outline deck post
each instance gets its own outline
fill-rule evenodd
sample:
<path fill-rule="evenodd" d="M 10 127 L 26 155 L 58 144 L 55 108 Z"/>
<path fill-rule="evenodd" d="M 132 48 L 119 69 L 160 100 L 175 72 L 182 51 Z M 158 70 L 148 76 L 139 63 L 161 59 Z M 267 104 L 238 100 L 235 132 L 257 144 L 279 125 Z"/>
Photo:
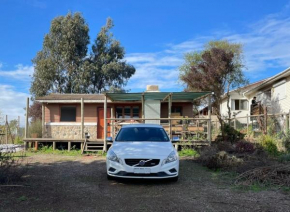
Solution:
<path fill-rule="evenodd" d="M 68 142 L 68 152 L 70 152 L 71 148 L 71 142 Z"/>
<path fill-rule="evenodd" d="M 111 118 L 110 126 L 111 124 L 110 128 L 111 136 L 113 139 L 113 121 Z M 115 118 L 114 117 L 113 110 L 113 107 L 111 107 L 111 117 Z"/>
<path fill-rule="evenodd" d="M 288 118 L 288 130 L 290 130 L 290 111 L 289 109 Z"/>
<path fill-rule="evenodd" d="M 172 97 L 171 93 L 168 97 L 168 115 L 169 121 L 168 119 L 169 123 L 169 136 L 171 140 L 172 138 L 172 129 L 171 114 L 171 107 L 172 101 Z"/>
<path fill-rule="evenodd" d="M 56 148 L 56 142 L 54 140 L 53 145 L 53 150 L 57 149 Z"/>
<path fill-rule="evenodd" d="M 81 137 L 83 140 L 84 136 L 84 101 L 82 97 L 81 99 Z"/>
<path fill-rule="evenodd" d="M 107 152 L 107 97 L 105 94 L 104 107 L 104 134 L 103 136 L 104 140 L 104 144 L 103 151 L 106 152 Z"/>
<path fill-rule="evenodd" d="M 42 138 L 44 138 L 45 132 L 45 107 L 43 102 L 42 104 Z"/>
<path fill-rule="evenodd" d="M 145 117 L 144 110 L 144 93 L 143 93 L 141 98 L 142 106 L 142 119 L 146 118 Z M 141 121 L 144 122 L 144 120 Z"/>
<path fill-rule="evenodd" d="M 8 129 L 9 125 L 8 120 L 8 115 L 6 115 L 5 123 L 5 127 L 6 131 L 5 129 L 6 133 L 5 131 L 6 136 L 5 134 L 6 139 L 4 140 L 6 140 L 6 144 L 8 144 Z"/>
<path fill-rule="evenodd" d="M 209 118 L 208 122 L 208 126 L 207 130 L 208 130 L 207 134 L 207 138 L 210 146 L 211 144 L 211 108 L 212 110 L 211 105 L 211 95 L 212 94 L 208 95 L 208 120 Z"/>
<path fill-rule="evenodd" d="M 247 134 L 249 134 L 249 124 L 248 113 L 246 117 L 247 119 Z"/>
<path fill-rule="evenodd" d="M 28 136 L 28 118 L 29 104 L 29 98 L 27 98 L 26 107 L 26 114 L 25 129 L 25 138 L 29 137 Z"/>

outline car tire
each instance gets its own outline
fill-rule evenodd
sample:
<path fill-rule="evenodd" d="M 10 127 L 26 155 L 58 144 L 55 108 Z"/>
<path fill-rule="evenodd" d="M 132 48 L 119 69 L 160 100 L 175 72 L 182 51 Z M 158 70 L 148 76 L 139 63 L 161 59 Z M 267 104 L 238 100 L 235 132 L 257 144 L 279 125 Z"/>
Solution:
<path fill-rule="evenodd" d="M 178 176 L 174 177 L 169 180 L 172 182 L 177 182 L 178 180 Z"/>
<path fill-rule="evenodd" d="M 114 177 L 111 176 L 107 174 L 107 179 L 110 180 L 114 180 Z"/>

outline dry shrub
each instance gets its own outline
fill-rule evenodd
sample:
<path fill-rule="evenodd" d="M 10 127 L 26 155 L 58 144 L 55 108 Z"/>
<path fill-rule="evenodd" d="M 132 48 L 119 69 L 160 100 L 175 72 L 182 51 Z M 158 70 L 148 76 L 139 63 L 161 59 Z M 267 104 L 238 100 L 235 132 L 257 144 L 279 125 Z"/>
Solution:
<path fill-rule="evenodd" d="M 264 186 L 277 186 L 281 187 L 284 186 L 290 187 L 290 165 L 288 164 L 279 165 L 275 164 L 276 165 L 260 167 L 253 169 L 247 171 L 238 176 L 235 182 L 236 185 L 249 186 L 254 184 L 258 184 Z"/>
<path fill-rule="evenodd" d="M 201 152 L 199 160 L 202 164 L 202 165 L 214 170 L 221 169 L 225 169 L 236 166 L 242 164 L 243 160 L 238 158 L 237 157 L 228 155 L 225 151 L 217 151 L 219 150 L 215 147 L 209 147 L 207 148 L 206 148 Z"/>
<path fill-rule="evenodd" d="M 230 153 L 234 152 L 235 149 L 234 148 L 232 144 L 233 143 L 227 142 L 218 142 L 217 145 L 217 149 L 220 151 L 224 151 Z"/>
<path fill-rule="evenodd" d="M 0 184 L 8 184 L 10 183 L 19 181 L 24 174 L 26 173 L 26 169 L 21 166 L 21 163 L 25 155 L 19 156 L 19 159 L 15 159 L 15 157 L 13 157 L 13 153 L 7 152 L 0 152 Z"/>
<path fill-rule="evenodd" d="M 238 153 L 253 153 L 255 151 L 255 147 L 254 144 L 251 143 L 246 141 L 240 141 L 236 143 L 235 147 L 235 151 Z"/>

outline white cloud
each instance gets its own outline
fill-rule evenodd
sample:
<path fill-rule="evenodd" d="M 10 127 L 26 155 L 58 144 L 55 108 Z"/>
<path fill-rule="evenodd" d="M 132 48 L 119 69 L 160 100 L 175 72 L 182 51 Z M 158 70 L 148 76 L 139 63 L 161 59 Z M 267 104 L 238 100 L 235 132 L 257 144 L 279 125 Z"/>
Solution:
<path fill-rule="evenodd" d="M 0 85 L 0 110 L 3 115 L 8 115 L 8 120 L 17 119 L 18 116 L 20 116 L 21 124 L 21 126 L 24 126 L 25 120 L 25 112 L 24 108 L 26 107 L 26 98 L 29 97 L 29 94 L 22 92 L 16 91 L 13 86 L 9 85 Z"/>
<path fill-rule="evenodd" d="M 232 31 L 217 30 L 210 35 L 202 36 L 196 36 L 195 38 L 176 44 L 168 44 L 163 50 L 158 52 L 139 53 L 127 54 L 126 61 L 132 64 L 136 67 L 136 73 L 129 81 L 127 87 L 132 90 L 137 89 L 145 89 L 147 84 L 154 84 L 159 85 L 161 89 L 181 90 L 182 88 L 178 81 L 179 71 L 178 73 L 178 68 L 183 62 L 183 54 L 192 51 L 198 51 L 203 49 L 205 43 L 209 41 L 209 40 L 226 39 L 232 42 L 237 42 L 244 45 L 244 55 L 247 68 L 245 71 L 250 78 L 263 77 L 263 73 L 272 68 L 277 68 L 282 70 L 290 66 L 290 19 L 289 17 L 290 3 L 279 13 L 269 15 L 263 19 L 255 23 L 249 24 L 247 32 L 241 33 Z"/>
<path fill-rule="evenodd" d="M 0 63 L 0 77 L 7 78 L 11 79 L 12 77 L 14 79 L 26 81 L 31 79 L 31 75 L 32 76 L 34 71 L 34 67 L 32 66 L 25 66 L 21 64 L 16 65 L 14 70 L 2 70 L 4 64 Z"/>

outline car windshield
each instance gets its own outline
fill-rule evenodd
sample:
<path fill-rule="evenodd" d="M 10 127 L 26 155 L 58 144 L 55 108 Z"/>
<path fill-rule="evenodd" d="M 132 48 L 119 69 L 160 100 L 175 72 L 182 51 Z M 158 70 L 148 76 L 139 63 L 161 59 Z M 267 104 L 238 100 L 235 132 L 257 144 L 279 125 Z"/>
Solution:
<path fill-rule="evenodd" d="M 130 127 L 126 128 L 121 128 L 121 129 L 116 138 L 115 141 L 124 141 L 122 142 L 131 141 L 142 141 L 163 142 L 167 142 L 170 140 L 169 139 L 166 133 L 163 128 L 149 127 Z"/>

